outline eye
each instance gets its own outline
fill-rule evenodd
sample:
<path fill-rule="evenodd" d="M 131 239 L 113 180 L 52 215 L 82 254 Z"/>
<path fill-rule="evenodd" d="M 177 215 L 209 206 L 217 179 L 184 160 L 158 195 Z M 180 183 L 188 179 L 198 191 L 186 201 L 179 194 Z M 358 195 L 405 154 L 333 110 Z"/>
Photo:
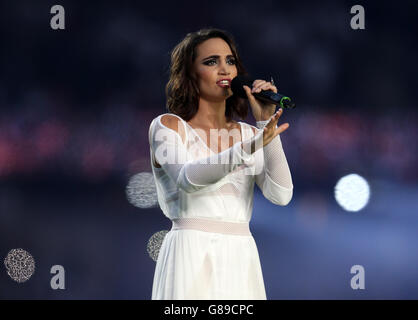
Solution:
<path fill-rule="evenodd" d="M 206 65 L 212 66 L 213 64 L 211 63 L 216 63 L 216 59 L 210 59 L 212 60 L 208 60 L 203 63 Z M 234 65 L 236 64 L 236 62 L 235 58 L 229 58 L 227 61 L 229 64 Z"/>
<path fill-rule="evenodd" d="M 210 63 L 215 62 L 217 61 L 214 59 L 210 59 L 212 60 L 205 61 L 204 64 L 207 65 L 213 65 Z"/>
<path fill-rule="evenodd" d="M 228 60 L 230 63 L 230 64 L 235 65 L 236 63 L 235 59 L 233 58 L 232 58 Z"/>

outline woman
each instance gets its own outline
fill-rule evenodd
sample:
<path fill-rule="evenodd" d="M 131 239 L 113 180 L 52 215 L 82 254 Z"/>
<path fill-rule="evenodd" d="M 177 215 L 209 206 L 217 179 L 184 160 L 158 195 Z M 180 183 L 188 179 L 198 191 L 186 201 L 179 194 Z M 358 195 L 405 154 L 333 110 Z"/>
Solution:
<path fill-rule="evenodd" d="M 252 93 L 270 89 L 277 93 L 277 89 L 272 83 L 261 80 L 254 81 L 251 88 L 244 86 L 258 128 L 245 123 L 231 120 L 235 114 L 245 120 L 249 104 L 243 99 L 232 94 L 229 81 L 238 75 L 246 74 L 231 36 L 219 29 L 204 29 L 187 35 L 172 51 L 170 77 L 166 89 L 169 113 L 158 116 L 151 123 L 149 130 L 150 153 L 159 203 L 163 212 L 173 223 L 172 229 L 166 235 L 160 249 L 155 271 L 151 299 L 267 299 L 257 247 L 249 229 L 252 211 L 254 182 L 258 185 L 267 199 L 278 205 L 287 205 L 292 198 L 293 188 L 291 176 L 279 135 L 289 127 L 288 123 L 277 126 L 282 110 L 275 113 L 276 106 L 262 103 L 254 98 Z"/>

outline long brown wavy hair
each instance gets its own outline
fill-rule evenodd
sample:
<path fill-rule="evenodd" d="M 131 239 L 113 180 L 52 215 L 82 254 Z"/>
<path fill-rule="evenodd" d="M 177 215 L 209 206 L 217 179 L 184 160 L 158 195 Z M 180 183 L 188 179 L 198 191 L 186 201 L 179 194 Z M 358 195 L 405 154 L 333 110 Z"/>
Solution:
<path fill-rule="evenodd" d="M 238 75 L 247 75 L 237 51 L 237 47 L 233 38 L 230 34 L 223 30 L 215 28 L 206 28 L 192 33 L 188 33 L 184 39 L 179 43 L 175 47 L 171 52 L 170 76 L 165 88 L 165 92 L 167 97 L 167 106 L 168 111 L 175 114 L 188 121 L 195 115 L 198 110 L 199 102 L 199 89 L 197 83 L 197 79 L 194 78 L 192 72 L 193 64 L 196 57 L 196 47 L 201 43 L 211 38 L 220 38 L 227 42 L 235 59 Z M 243 120 L 247 117 L 248 111 L 248 103 L 245 99 L 241 98 L 236 95 L 233 95 L 226 100 L 226 107 L 225 114 L 227 122 L 231 121 L 234 115 L 236 115 Z"/>

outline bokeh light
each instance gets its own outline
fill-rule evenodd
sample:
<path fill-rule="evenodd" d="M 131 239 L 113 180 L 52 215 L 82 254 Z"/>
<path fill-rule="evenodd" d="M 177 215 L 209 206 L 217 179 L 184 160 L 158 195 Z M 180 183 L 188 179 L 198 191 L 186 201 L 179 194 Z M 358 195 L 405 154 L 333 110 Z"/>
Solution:
<path fill-rule="evenodd" d="M 147 246 L 147 251 L 150 257 L 155 261 L 157 261 L 160 249 L 164 239 L 166 235 L 169 231 L 167 230 L 163 230 L 153 234 L 149 240 Z"/>
<path fill-rule="evenodd" d="M 157 206 L 158 202 L 157 193 L 153 175 L 151 172 L 141 172 L 131 177 L 126 188 L 126 192 L 127 198 L 130 203 L 136 207 L 144 209 L 145 208 L 151 208 Z"/>
<path fill-rule="evenodd" d="M 334 190 L 335 198 L 337 202 L 344 210 L 351 211 L 358 211 L 364 208 L 367 204 L 369 200 L 370 194 L 370 190 L 369 185 L 364 178 L 357 174 L 350 174 L 340 179 L 337 183 Z"/>
<path fill-rule="evenodd" d="M 30 253 L 20 248 L 10 250 L 4 261 L 5 266 L 8 274 L 13 280 L 19 283 L 22 283 L 28 280 L 33 274 L 35 270 L 35 261 Z"/>

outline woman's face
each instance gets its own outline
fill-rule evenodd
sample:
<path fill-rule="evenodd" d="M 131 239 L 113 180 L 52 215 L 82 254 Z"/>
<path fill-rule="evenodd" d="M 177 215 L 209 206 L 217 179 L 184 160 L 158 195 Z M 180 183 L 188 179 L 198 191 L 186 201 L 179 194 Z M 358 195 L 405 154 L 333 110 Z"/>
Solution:
<path fill-rule="evenodd" d="M 219 102 L 225 100 L 233 94 L 230 88 L 230 81 L 237 76 L 237 72 L 236 61 L 227 42 L 220 38 L 212 38 L 203 42 L 196 47 L 196 58 L 194 62 L 194 69 L 200 91 L 200 97 L 209 101 Z M 223 85 L 216 82 L 223 79 L 229 79 L 229 85 Z"/>

